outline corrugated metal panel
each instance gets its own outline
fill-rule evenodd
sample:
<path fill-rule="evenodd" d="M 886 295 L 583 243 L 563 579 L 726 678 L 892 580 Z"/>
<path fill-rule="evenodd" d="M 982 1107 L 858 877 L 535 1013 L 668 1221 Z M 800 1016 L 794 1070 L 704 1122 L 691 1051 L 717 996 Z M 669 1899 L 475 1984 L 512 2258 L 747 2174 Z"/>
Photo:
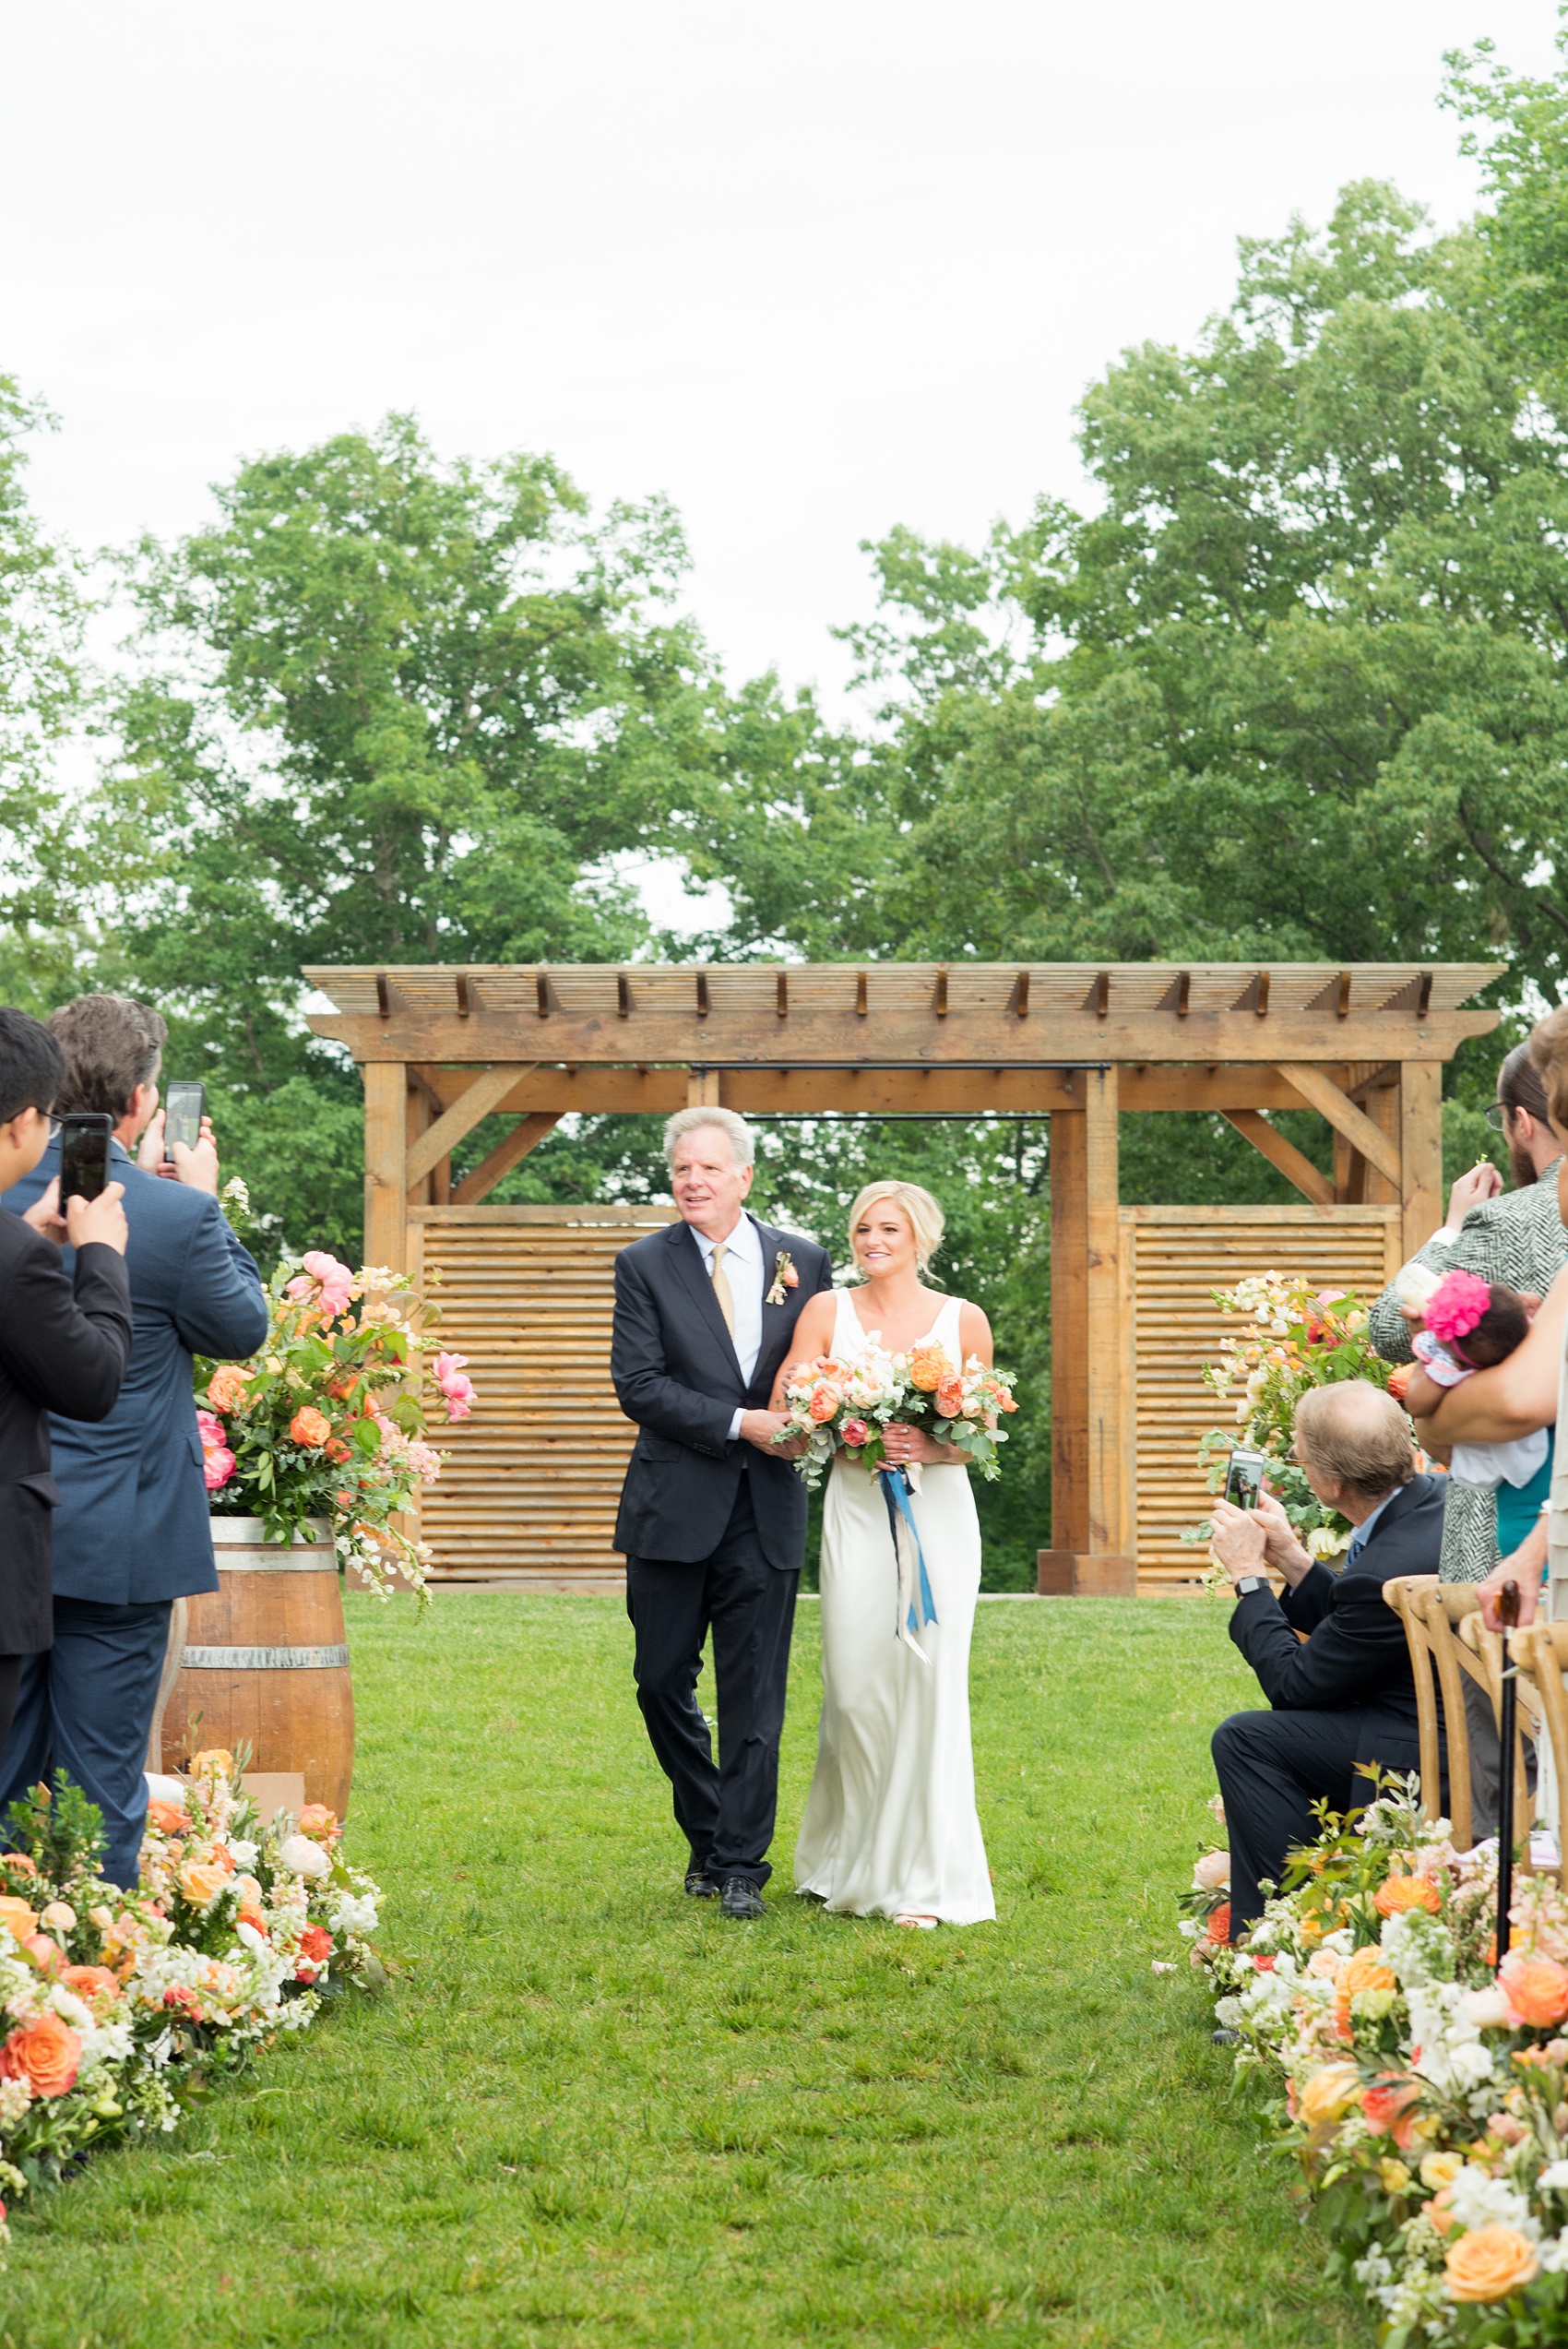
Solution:
<path fill-rule="evenodd" d="M 623 1246 L 671 1220 L 671 1208 L 428 1210 L 410 1219 L 415 1279 L 440 1307 L 443 1342 L 468 1356 L 480 1400 L 471 1417 L 440 1431 L 437 1441 L 453 1455 L 422 1506 L 421 1532 L 434 1550 L 433 1580 L 483 1576 L 550 1586 L 602 1586 L 624 1576 L 624 1561 L 610 1546 L 617 1501 L 636 1430 L 620 1412 L 609 1377 L 614 1259 Z"/>
<path fill-rule="evenodd" d="M 1396 1208 L 1123 1209 L 1123 1241 L 1134 1253 L 1133 1274 L 1137 1571 L 1142 1586 L 1190 1580 L 1204 1571 L 1204 1552 L 1182 1543 L 1180 1534 L 1206 1516 L 1209 1498 L 1197 1461 L 1198 1439 L 1210 1428 L 1226 1424 L 1226 1410 L 1201 1380 L 1201 1365 L 1218 1358 L 1221 1342 L 1242 1325 L 1213 1304 L 1210 1293 L 1251 1273 L 1304 1274 L 1317 1286 L 1353 1290 L 1371 1302 L 1398 1266 L 1399 1232 Z"/>

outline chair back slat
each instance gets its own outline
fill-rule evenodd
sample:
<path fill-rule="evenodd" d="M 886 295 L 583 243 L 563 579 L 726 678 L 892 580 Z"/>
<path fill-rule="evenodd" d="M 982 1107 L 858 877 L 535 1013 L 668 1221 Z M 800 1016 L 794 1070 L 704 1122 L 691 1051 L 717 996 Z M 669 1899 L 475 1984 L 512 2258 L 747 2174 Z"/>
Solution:
<path fill-rule="evenodd" d="M 1539 1623 L 1515 1634 L 1511 1646 L 1519 1668 L 1518 1687 L 1522 1697 L 1527 1692 L 1535 1699 L 1562 1787 L 1562 1758 L 1568 1757 L 1568 1694 L 1563 1676 L 1568 1671 L 1568 1623 Z M 1560 1862 L 1556 1869 L 1541 1871 L 1556 1874 L 1560 1884 L 1568 1884 L 1568 1856 L 1561 1854 L 1563 1833 L 1559 1828 Z"/>
<path fill-rule="evenodd" d="M 1516 1672 L 1515 1687 L 1519 1700 L 1515 1723 L 1513 1842 L 1522 1858 L 1519 1864 L 1527 1869 L 1530 1832 L 1534 1813 L 1534 1797 L 1528 1783 L 1524 1740 L 1526 1728 L 1532 1735 L 1538 1729 L 1542 1700 L 1534 1684 Z M 1479 1662 L 1499 1735 L 1502 1728 L 1503 1648 L 1500 1635 L 1486 1628 L 1479 1616 L 1479 1606 L 1460 1626 L 1461 1657 L 1467 1651 Z M 1515 1663 L 1522 1663 L 1522 1656 L 1515 1654 Z"/>
<path fill-rule="evenodd" d="M 1467 1595 L 1467 1585 L 1442 1586 L 1436 1576 L 1391 1577 L 1383 1586 L 1384 1599 L 1399 1616 L 1405 1630 L 1416 1690 L 1422 1810 L 1429 1823 L 1443 1816 L 1443 1731 L 1446 1732 L 1451 1833 L 1456 1850 L 1469 1849 L 1472 1842 L 1468 1741 L 1463 1695 L 1462 1671 L 1445 1594 Z M 1442 1690 L 1441 1722 L 1437 1689 Z M 1479 1604 L 1469 1595 L 1470 1608 Z"/>

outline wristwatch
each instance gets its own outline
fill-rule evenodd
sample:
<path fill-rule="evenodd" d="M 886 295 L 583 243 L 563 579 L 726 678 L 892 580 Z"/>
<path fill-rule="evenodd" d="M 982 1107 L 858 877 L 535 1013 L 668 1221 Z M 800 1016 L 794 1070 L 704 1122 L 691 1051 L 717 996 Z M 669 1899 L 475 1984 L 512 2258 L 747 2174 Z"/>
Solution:
<path fill-rule="evenodd" d="M 1261 1575 L 1250 1575 L 1240 1579 L 1234 1585 L 1234 1590 L 1237 1596 L 1250 1595 L 1254 1591 L 1268 1588 L 1267 1577 Z"/>

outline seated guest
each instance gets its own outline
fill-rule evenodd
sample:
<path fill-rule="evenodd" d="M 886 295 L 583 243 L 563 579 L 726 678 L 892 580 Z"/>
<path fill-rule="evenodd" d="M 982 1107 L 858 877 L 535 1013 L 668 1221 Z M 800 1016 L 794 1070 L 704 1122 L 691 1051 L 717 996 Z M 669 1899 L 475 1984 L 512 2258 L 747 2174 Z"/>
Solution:
<path fill-rule="evenodd" d="M 1309 1391 L 1296 1407 L 1294 1453 L 1318 1499 L 1348 1519 L 1354 1529 L 1344 1569 L 1336 1576 L 1301 1546 L 1279 1501 L 1265 1494 L 1250 1512 L 1219 1501 L 1214 1508 L 1212 1545 L 1240 1595 L 1229 1627 L 1273 1710 L 1235 1714 L 1215 1732 L 1212 1748 L 1225 1808 L 1231 1863 L 1230 1910 L 1233 1938 L 1263 1913 L 1262 1880 L 1279 1883 L 1288 1849 L 1315 1838 L 1314 1801 L 1342 1813 L 1370 1799 L 1371 1786 L 1355 1766 L 1374 1763 L 1403 1775 L 1420 1766 L 1415 1688 L 1402 1622 L 1383 1599 L 1383 1583 L 1393 1576 L 1437 1574 L 1443 1517 L 1443 1479 L 1418 1474 L 1405 1415 L 1391 1397 L 1365 1380 L 1350 1380 Z M 1289 1587 L 1277 1600 L 1265 1568 L 1275 1567 Z"/>
<path fill-rule="evenodd" d="M 9 1730 L 22 1666 L 34 1664 L 53 1639 L 51 1599 L 52 1520 L 57 1492 L 51 1471 L 50 1410 L 67 1412 L 80 1420 L 102 1420 L 113 1411 L 132 1349 L 132 1311 L 125 1263 L 126 1227 L 120 1185 L 112 1182 L 95 1200 L 73 1196 L 61 1217 L 54 1186 L 48 1188 L 27 1218 L 0 1210 L 0 1738 Z M 53 1104 L 65 1075 L 64 1055 L 42 1024 L 13 1008 L 0 1008 L 0 1186 L 30 1175 L 52 1143 Z M 55 1242 L 67 1234 L 76 1253 L 69 1279 Z"/>
<path fill-rule="evenodd" d="M 164 1132 L 156 1087 L 166 1029 L 160 1016 L 129 999 L 91 995 L 53 1014 L 49 1025 L 65 1057 L 59 1105 L 113 1117 L 113 1163 L 124 1186 L 135 1345 L 117 1406 L 100 1425 L 87 1426 L 64 1405 L 53 1424 L 54 1466 L 60 1491 L 53 1545 L 53 1647 L 25 1661 L 15 1722 L 0 1759 L 0 1814 L 24 1789 L 63 1769 L 101 1810 L 108 1837 L 102 1872 L 123 1887 L 136 1884 L 146 1815 L 145 1761 L 174 1598 L 218 1589 L 194 1390 L 192 1354 L 244 1358 L 263 1342 L 268 1317 L 256 1266 L 230 1229 L 218 1202 L 219 1163 L 208 1127 L 196 1149 L 174 1145 L 174 1179 L 160 1179 Z M 47 1155 L 34 1174 L 6 1195 L 6 1206 L 25 1206 L 54 1171 Z M 139 1164 L 128 1153 L 146 1129 Z"/>

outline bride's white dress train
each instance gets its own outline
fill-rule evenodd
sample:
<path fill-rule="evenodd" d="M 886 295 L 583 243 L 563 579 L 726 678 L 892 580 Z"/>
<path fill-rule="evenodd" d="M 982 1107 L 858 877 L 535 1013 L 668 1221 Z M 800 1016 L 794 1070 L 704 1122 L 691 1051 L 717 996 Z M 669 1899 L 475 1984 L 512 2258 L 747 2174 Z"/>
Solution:
<path fill-rule="evenodd" d="M 980 1538 L 969 1473 L 958 1465 L 926 1466 L 912 1508 L 929 1574 L 936 1620 L 917 1633 L 929 1663 L 896 1637 L 897 1568 L 881 1478 L 837 1456 L 826 1492 L 820 1573 L 824 1693 L 816 1766 L 794 1856 L 796 1891 L 820 1896 L 830 1910 L 865 1915 L 921 1914 L 963 1925 L 994 1918 L 994 1902 L 975 1799 L 968 1699 L 969 1651 L 980 1573 Z M 832 1351 L 839 1360 L 862 1352 L 868 1340 L 846 1292 L 839 1294 Z M 946 1302 L 929 1338 L 960 1363 L 959 1299 Z"/>

